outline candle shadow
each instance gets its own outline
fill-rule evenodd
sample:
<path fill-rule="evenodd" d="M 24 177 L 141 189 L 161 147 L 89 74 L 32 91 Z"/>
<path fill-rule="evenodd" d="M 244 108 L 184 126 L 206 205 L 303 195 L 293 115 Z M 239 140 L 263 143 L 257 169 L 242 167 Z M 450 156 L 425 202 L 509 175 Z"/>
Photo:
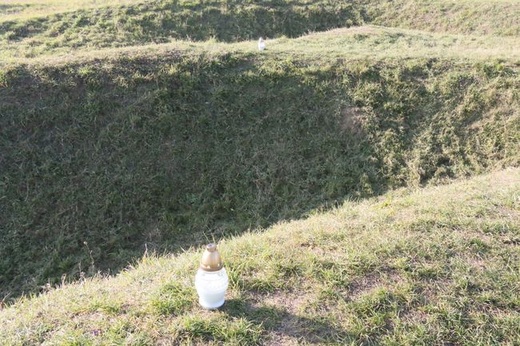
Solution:
<path fill-rule="evenodd" d="M 355 335 L 337 326 L 330 320 L 325 317 L 309 317 L 295 314 L 282 307 L 270 306 L 256 306 L 253 302 L 242 299 L 229 299 L 220 310 L 231 317 L 239 318 L 243 318 L 256 325 L 259 325 L 267 332 L 270 344 L 284 344 L 290 340 L 312 344 L 331 342 L 351 343 L 359 339 Z"/>

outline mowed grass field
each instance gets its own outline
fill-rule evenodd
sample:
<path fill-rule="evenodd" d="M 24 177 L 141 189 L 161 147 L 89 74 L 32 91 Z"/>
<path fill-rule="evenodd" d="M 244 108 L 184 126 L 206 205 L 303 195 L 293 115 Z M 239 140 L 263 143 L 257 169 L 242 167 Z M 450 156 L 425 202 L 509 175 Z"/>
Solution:
<path fill-rule="evenodd" d="M 116 1 L 6 0 L 0 7 L 0 345 L 46 344 L 51 345 L 301 344 L 402 345 L 516 345 L 520 337 L 520 247 L 520 44 L 520 1 L 311 1 L 299 0 L 246 1 Z M 224 308 L 210 313 L 198 307 L 193 279 L 204 243 L 217 241 L 232 281 Z M 259 53 L 256 42 L 260 36 L 266 37 L 267 49 Z"/>

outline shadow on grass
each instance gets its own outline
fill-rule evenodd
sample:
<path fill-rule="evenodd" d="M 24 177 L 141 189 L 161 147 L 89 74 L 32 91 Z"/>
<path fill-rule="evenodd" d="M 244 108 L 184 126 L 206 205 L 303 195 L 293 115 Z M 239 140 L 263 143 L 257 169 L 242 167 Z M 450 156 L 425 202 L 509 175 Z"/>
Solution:
<path fill-rule="evenodd" d="M 248 300 L 238 299 L 229 299 L 220 310 L 231 317 L 242 318 L 247 320 L 255 325 L 260 325 L 268 335 L 267 337 L 272 344 L 281 344 L 288 342 L 288 338 L 298 342 L 303 342 L 313 344 L 327 342 L 339 342 L 348 343 L 357 340 L 356 336 L 338 327 L 325 318 L 313 318 L 297 315 L 289 312 L 285 309 L 273 306 L 266 306 L 258 307 Z"/>
<path fill-rule="evenodd" d="M 50 67 L 43 78 L 24 68 L 11 71 L 8 88 L 0 89 L 0 127 L 5 135 L 0 141 L 1 176 L 5 181 L 0 211 L 0 253 L 5 254 L 0 260 L 0 297 L 9 292 L 13 298 L 22 293 L 33 292 L 46 283 L 59 284 L 64 272 L 70 280 L 102 272 L 116 273 L 148 250 L 157 253 L 172 252 L 239 234 L 249 229 L 264 228 L 284 220 L 299 219 L 315 210 L 341 205 L 345 197 L 353 193 L 370 194 L 383 185 L 378 177 L 379 163 L 368 160 L 374 154 L 354 114 L 331 115 L 337 112 L 331 98 L 339 95 L 327 83 L 327 76 L 311 72 L 312 83 L 305 85 L 302 80 L 306 73 L 302 70 L 294 75 L 279 71 L 280 66 L 267 63 L 261 66 L 225 54 L 215 59 L 195 56 L 157 59 L 124 59 L 109 73 L 97 65 L 83 65 L 80 71 Z M 129 87 L 118 79 L 131 74 L 154 76 L 151 81 L 143 81 Z M 291 61 L 280 67 L 288 71 L 297 68 Z M 170 64 L 177 66 L 172 75 L 162 70 Z M 323 84 L 328 89 L 322 94 L 315 90 Z M 353 135 L 341 126 L 356 127 Z M 340 125 L 348 116 L 354 117 L 348 124 Z M 62 86 L 53 89 L 48 83 Z"/>
<path fill-rule="evenodd" d="M 502 137 L 503 149 L 512 144 L 498 121 L 495 129 L 480 136 L 468 136 L 472 127 L 464 122 L 450 125 L 450 137 L 446 139 L 443 131 L 431 131 L 432 118 L 439 124 L 455 122 L 445 108 L 456 108 L 458 98 L 451 96 L 465 93 L 473 78 L 463 88 L 457 83 L 448 84 L 453 90 L 444 91 L 443 77 L 448 66 L 427 61 L 410 62 L 405 66 L 384 65 L 361 61 L 318 66 L 291 59 L 254 60 L 249 56 L 225 52 L 214 55 L 201 54 L 134 57 L 121 57 L 107 65 L 94 61 L 84 64 L 39 68 L 23 66 L 11 69 L 0 76 L 8 88 L 0 88 L 0 239 L 0 298 L 33 292 L 46 283 L 59 284 L 64 273 L 72 280 L 101 271 L 115 273 L 142 256 L 146 249 L 158 253 L 171 252 L 240 234 L 251 229 L 261 229 L 285 220 L 302 219 L 315 212 L 343 205 L 345 200 L 377 195 L 413 179 L 427 182 L 431 177 L 456 176 L 455 167 L 467 167 L 467 162 L 487 161 L 491 167 L 496 154 L 483 159 L 478 152 L 459 155 L 458 147 L 474 148 L 472 141 L 485 141 L 487 134 Z M 448 99 L 439 99 L 440 92 L 445 92 Z M 474 109 L 483 108 L 475 102 Z"/>

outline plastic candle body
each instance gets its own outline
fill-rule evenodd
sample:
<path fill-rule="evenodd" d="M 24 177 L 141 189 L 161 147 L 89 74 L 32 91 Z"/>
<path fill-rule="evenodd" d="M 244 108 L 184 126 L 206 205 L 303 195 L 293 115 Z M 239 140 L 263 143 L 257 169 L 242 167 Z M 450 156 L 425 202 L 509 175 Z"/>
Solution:
<path fill-rule="evenodd" d="M 195 277 L 195 285 L 199 298 L 199 302 L 202 307 L 208 309 L 214 309 L 218 308 L 224 304 L 226 291 L 227 291 L 229 280 L 225 268 L 223 268 L 221 259 L 215 244 L 208 244 L 201 260 L 200 266 Z"/>
<path fill-rule="evenodd" d="M 266 46 L 264 39 L 261 37 L 260 36 L 258 43 L 258 49 L 261 51 L 265 50 Z"/>
<path fill-rule="evenodd" d="M 202 307 L 208 309 L 216 309 L 223 305 L 225 300 L 225 296 L 228 286 L 228 278 L 224 267 L 220 270 L 215 272 L 209 272 L 199 269 L 195 278 L 195 284 L 197 292 L 199 296 L 199 302 Z"/>

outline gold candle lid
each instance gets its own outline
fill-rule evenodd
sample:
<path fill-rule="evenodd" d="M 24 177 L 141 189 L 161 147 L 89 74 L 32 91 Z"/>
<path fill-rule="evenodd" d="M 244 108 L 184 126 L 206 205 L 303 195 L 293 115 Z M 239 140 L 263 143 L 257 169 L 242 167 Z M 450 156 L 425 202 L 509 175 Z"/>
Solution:
<path fill-rule="evenodd" d="M 200 269 L 211 272 L 220 270 L 223 267 L 221 258 L 219 253 L 217 250 L 216 244 L 212 243 L 208 244 L 200 262 Z"/>

